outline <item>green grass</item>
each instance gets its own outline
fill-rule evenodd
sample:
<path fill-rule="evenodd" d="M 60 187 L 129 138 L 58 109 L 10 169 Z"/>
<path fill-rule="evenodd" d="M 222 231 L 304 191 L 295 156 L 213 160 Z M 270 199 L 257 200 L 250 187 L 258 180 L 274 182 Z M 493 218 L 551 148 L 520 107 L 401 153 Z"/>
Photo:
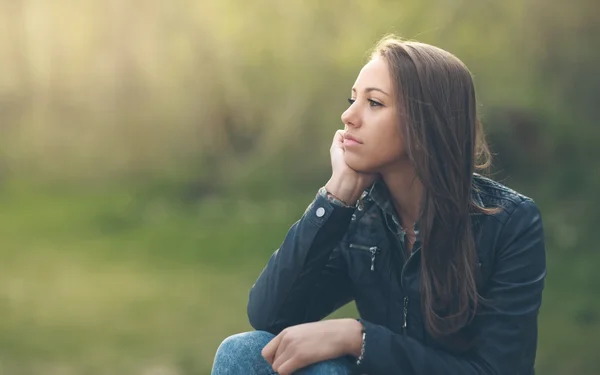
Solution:
<path fill-rule="evenodd" d="M 0 350 L 0 374 L 18 375 L 123 374 L 154 374 L 177 375 L 208 374 L 215 351 L 222 340 L 229 335 L 250 329 L 245 312 L 248 290 L 269 256 L 279 244 L 289 227 L 309 203 L 313 193 L 261 200 L 212 198 L 194 202 L 115 189 L 94 192 L 29 189 L 25 186 L 7 186 L 0 198 Z M 600 304 L 594 297 L 600 285 L 595 259 L 553 249 L 549 254 L 549 279 L 540 324 L 538 374 L 594 374 L 600 363 L 597 354 Z M 349 305 L 333 316 L 355 316 L 354 305 Z M 553 233 L 551 219 L 546 228 Z"/>

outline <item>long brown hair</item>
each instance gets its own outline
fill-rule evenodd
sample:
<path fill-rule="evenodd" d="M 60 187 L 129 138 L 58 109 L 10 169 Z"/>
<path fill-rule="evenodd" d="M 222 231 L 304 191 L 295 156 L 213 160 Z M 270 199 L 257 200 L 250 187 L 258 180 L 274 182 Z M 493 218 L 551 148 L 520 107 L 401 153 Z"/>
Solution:
<path fill-rule="evenodd" d="M 421 301 L 427 331 L 438 340 L 456 346 L 460 336 L 459 331 L 468 325 L 475 313 L 479 300 L 477 285 L 478 262 L 470 214 L 474 212 L 487 213 L 491 211 L 475 204 L 472 199 L 473 175 L 476 169 L 483 169 L 489 166 L 491 156 L 478 118 L 475 90 L 471 73 L 459 59 L 445 50 L 423 43 L 402 40 L 394 36 L 387 36 L 376 45 L 372 57 L 382 56 L 388 64 L 394 85 L 400 122 L 406 145 L 407 153 L 424 188 L 419 227 L 422 240 L 421 255 Z"/>

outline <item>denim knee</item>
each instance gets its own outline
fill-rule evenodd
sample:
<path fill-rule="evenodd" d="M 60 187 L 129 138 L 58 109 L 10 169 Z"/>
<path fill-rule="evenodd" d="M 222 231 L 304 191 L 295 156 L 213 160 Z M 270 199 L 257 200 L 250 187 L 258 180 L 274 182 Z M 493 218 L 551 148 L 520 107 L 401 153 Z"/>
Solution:
<path fill-rule="evenodd" d="M 303 368 L 296 371 L 293 375 L 348 375 L 352 374 L 353 370 L 353 366 L 354 360 L 349 356 L 341 357 L 320 362 L 313 364 Z"/>
<path fill-rule="evenodd" d="M 218 347 L 213 364 L 212 375 L 230 375 L 247 374 L 266 375 L 275 374 L 267 361 L 262 357 L 261 352 L 264 347 L 275 337 L 273 334 L 263 331 L 252 331 L 233 335 L 225 339 Z"/>

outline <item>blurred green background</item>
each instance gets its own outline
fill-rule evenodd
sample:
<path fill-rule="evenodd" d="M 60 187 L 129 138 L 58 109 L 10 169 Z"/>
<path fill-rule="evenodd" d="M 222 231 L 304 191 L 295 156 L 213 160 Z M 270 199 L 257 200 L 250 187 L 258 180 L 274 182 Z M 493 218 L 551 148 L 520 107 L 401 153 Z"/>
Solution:
<path fill-rule="evenodd" d="M 252 0 L 128 0 L 0 0 L 0 374 L 18 375 L 123 374 L 160 375 L 209 374 L 215 350 L 226 336 L 249 329 L 245 310 L 249 288 L 294 221 L 298 219 L 330 174 L 328 149 L 353 83 L 374 42 L 388 32 L 440 46 L 458 55 L 471 68 L 477 84 L 481 113 L 495 157 L 494 177 L 538 201 L 545 220 L 549 271 L 540 322 L 537 370 L 541 375 L 600 374 L 600 302 L 597 298 L 600 282 L 597 226 L 600 221 L 600 131 L 598 127 L 600 87 L 600 5 L 594 0 L 549 3 L 542 0 L 300 1 Z M 356 316 L 353 304 L 333 316 Z"/>

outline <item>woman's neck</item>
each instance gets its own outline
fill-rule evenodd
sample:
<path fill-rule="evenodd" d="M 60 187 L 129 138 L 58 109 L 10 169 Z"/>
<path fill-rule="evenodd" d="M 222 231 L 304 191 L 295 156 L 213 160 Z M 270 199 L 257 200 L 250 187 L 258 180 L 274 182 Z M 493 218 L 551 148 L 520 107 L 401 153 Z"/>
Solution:
<path fill-rule="evenodd" d="M 417 177 L 413 166 L 407 161 L 406 161 L 382 173 L 382 178 L 388 189 L 392 198 L 394 207 L 401 220 L 403 228 L 412 229 L 415 223 L 419 218 L 423 193 L 423 187 L 420 180 Z"/>

